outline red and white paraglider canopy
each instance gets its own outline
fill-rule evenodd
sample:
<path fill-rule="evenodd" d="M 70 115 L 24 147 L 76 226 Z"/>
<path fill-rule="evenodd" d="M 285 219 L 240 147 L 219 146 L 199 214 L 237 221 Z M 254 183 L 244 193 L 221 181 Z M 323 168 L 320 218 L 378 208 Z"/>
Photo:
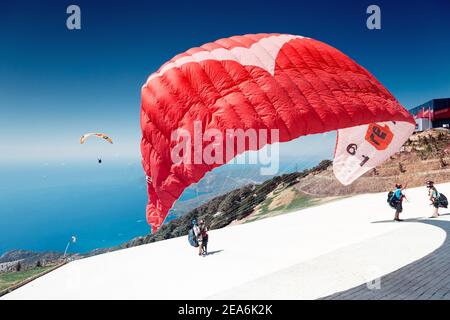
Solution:
<path fill-rule="evenodd" d="M 147 207 L 147 220 L 154 232 L 159 228 L 173 204 L 188 186 L 199 181 L 205 174 L 221 164 L 173 162 L 171 154 L 177 143 L 171 135 L 180 128 L 193 134 L 195 123 L 201 122 L 201 131 L 213 130 L 223 134 L 225 141 L 227 129 L 278 129 L 280 142 L 286 142 L 301 136 L 337 130 L 338 134 L 333 167 L 337 179 L 344 184 L 349 184 L 364 173 L 380 164 L 399 149 L 414 130 L 415 123 L 412 117 L 380 82 L 365 69 L 335 48 L 311 38 L 284 34 L 256 34 L 226 38 L 191 49 L 173 58 L 150 76 L 142 89 L 141 127 L 143 135 L 141 143 L 142 160 L 148 183 L 149 201 Z M 232 157 L 244 151 L 235 149 Z M 223 163 L 230 161 L 224 153 Z M 259 144 L 257 150 L 265 144 Z"/>

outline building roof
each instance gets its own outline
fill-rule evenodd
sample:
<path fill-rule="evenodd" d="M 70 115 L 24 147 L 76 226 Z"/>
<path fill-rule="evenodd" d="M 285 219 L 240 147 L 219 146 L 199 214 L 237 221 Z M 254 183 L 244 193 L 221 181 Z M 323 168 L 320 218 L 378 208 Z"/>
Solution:
<path fill-rule="evenodd" d="M 409 112 L 417 118 L 429 118 L 432 120 L 444 118 L 450 118 L 450 98 L 442 98 L 438 99 L 434 99 L 426 102 L 416 107 L 409 109 Z"/>

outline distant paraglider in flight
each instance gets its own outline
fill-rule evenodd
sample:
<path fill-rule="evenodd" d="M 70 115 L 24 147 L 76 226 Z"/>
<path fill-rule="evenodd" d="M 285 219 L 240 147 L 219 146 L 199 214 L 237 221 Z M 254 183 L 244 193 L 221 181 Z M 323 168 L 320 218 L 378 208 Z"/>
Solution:
<path fill-rule="evenodd" d="M 87 133 L 83 135 L 82 135 L 80 139 L 80 144 L 84 144 L 86 140 L 92 137 L 96 137 L 105 140 L 111 144 L 113 144 L 113 140 L 107 135 L 103 133 Z M 102 161 L 101 157 L 98 157 L 98 163 L 101 164 L 102 162 Z"/>
<path fill-rule="evenodd" d="M 101 138 L 107 141 L 112 144 L 113 144 L 113 142 L 111 138 L 105 134 L 103 133 L 87 133 L 83 135 L 82 135 L 80 139 L 80 143 L 83 144 L 88 138 L 92 137 L 96 137 Z"/>

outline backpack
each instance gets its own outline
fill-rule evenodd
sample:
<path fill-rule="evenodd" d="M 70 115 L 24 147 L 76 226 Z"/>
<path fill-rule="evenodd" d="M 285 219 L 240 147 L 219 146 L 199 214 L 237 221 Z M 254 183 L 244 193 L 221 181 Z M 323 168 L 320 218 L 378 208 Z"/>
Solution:
<path fill-rule="evenodd" d="M 393 209 L 395 206 L 394 191 L 389 191 L 387 197 L 387 202 Z"/>
<path fill-rule="evenodd" d="M 198 247 L 199 246 L 197 238 L 195 235 L 195 233 L 193 229 L 194 228 L 191 228 L 188 233 L 188 240 L 191 246 L 196 247 Z"/>
<path fill-rule="evenodd" d="M 447 198 L 444 194 L 440 193 L 439 202 L 439 206 L 445 208 L 449 207 L 448 206 L 448 202 Z"/>
<path fill-rule="evenodd" d="M 387 197 L 387 202 L 390 203 L 394 194 L 394 193 L 393 191 L 389 191 Z"/>

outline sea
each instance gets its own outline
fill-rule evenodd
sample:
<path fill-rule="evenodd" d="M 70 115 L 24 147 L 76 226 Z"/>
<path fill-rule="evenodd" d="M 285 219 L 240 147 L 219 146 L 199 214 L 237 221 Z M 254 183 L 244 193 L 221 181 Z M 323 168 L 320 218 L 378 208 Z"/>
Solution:
<path fill-rule="evenodd" d="M 71 242 L 68 251 L 84 253 L 94 249 L 114 246 L 138 236 L 148 234 L 150 230 L 145 218 L 145 208 L 147 199 L 145 178 L 139 161 L 124 161 L 114 160 L 98 163 L 96 158 L 90 161 L 55 163 L 49 162 L 4 164 L 0 165 L 0 255 L 9 250 L 20 249 L 38 251 L 64 251 L 72 236 L 76 236 L 76 242 Z"/>

